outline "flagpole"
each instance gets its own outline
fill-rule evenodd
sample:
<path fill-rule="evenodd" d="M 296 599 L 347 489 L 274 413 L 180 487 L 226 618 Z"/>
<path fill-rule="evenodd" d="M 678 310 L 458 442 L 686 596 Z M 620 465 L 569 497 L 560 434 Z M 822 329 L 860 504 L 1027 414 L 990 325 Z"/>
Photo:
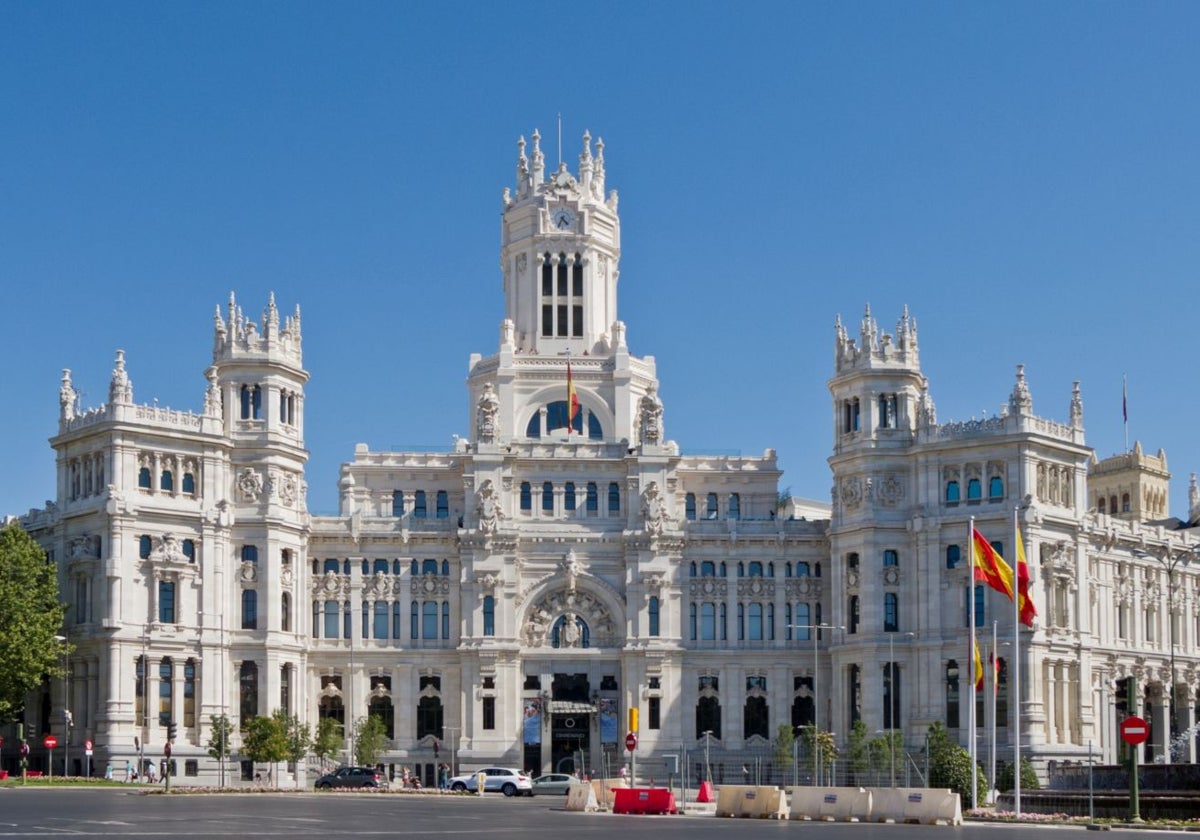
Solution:
<path fill-rule="evenodd" d="M 991 795 L 991 790 L 997 790 L 996 775 L 997 722 L 996 718 L 997 706 L 997 693 L 998 689 L 997 676 L 998 659 L 997 630 L 998 621 L 994 619 L 991 648 L 991 653 L 989 659 L 989 670 L 991 678 L 990 709 L 990 721 L 989 776 L 990 782 L 989 799 L 994 805 L 994 800 Z"/>
<path fill-rule="evenodd" d="M 1125 446 L 1125 451 L 1129 452 L 1128 417 L 1127 392 L 1127 377 L 1123 373 L 1123 400 L 1122 404 Z"/>
<path fill-rule="evenodd" d="M 1013 653 L 1011 670 L 1013 690 L 1012 704 L 1013 708 L 1013 726 L 1011 734 L 1013 743 L 1014 779 L 1014 816 L 1019 819 L 1021 814 L 1021 771 L 1020 758 L 1021 718 L 1020 714 L 1021 696 L 1020 669 L 1020 563 L 1024 553 L 1022 546 L 1018 518 L 1019 507 L 1014 506 L 1013 515 L 1014 550 L 1013 585 L 1014 625 Z"/>
<path fill-rule="evenodd" d="M 976 708 L 976 686 L 975 659 L 977 648 L 975 621 L 975 568 L 974 517 L 969 517 L 967 543 L 970 554 L 970 570 L 967 596 L 970 633 L 969 669 L 970 699 L 968 720 L 969 728 L 969 752 L 971 763 L 971 808 L 977 807 L 977 775 Z"/>

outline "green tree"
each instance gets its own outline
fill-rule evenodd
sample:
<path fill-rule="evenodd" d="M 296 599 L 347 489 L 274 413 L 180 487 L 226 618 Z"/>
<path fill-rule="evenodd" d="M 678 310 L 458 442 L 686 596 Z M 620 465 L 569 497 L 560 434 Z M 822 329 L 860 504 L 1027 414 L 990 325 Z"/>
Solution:
<path fill-rule="evenodd" d="M 330 717 L 321 717 L 318 722 L 316 735 L 311 748 L 312 752 L 323 764 L 332 760 L 341 750 L 344 738 L 342 724 Z"/>
<path fill-rule="evenodd" d="M 383 721 L 380 717 L 372 715 L 364 719 L 360 719 L 356 728 L 355 745 L 355 760 L 359 765 L 371 767 L 375 765 L 387 746 L 386 729 Z"/>
<path fill-rule="evenodd" d="M 255 763 L 268 763 L 274 765 L 288 757 L 288 741 L 286 725 L 278 713 L 270 716 L 255 716 L 248 721 L 244 728 L 242 752 Z M 277 772 L 273 774 L 277 784 Z"/>
<path fill-rule="evenodd" d="M 807 725 L 801 728 L 801 741 L 814 769 L 819 768 L 824 772 L 830 769 L 839 756 L 833 734 L 823 730 L 817 730 L 814 725 Z"/>
<path fill-rule="evenodd" d="M 211 735 L 207 745 L 207 752 L 213 758 L 219 761 L 230 759 L 230 739 L 233 729 L 233 724 L 226 715 L 214 715 L 210 717 L 211 723 L 210 729 Z"/>
<path fill-rule="evenodd" d="M 0 724 L 14 720 L 23 708 L 26 696 L 48 676 L 55 678 L 63 676 L 62 659 L 69 651 L 67 644 L 55 638 L 63 624 L 65 605 L 58 600 L 58 586 L 55 567 L 47 562 L 44 550 L 14 521 L 0 529 Z"/>
<path fill-rule="evenodd" d="M 1022 790 L 1040 790 L 1040 783 L 1036 771 L 1026 757 L 1023 754 L 1020 758 L 1021 774 L 1021 784 Z M 1012 791 L 1014 787 L 1013 762 L 1003 762 L 998 769 L 996 785 L 998 791 Z"/>
<path fill-rule="evenodd" d="M 773 761 L 776 767 L 785 772 L 792 767 L 795 741 L 794 728 L 789 724 L 779 724 L 777 734 L 773 742 Z"/>
<path fill-rule="evenodd" d="M 856 784 L 864 780 L 860 777 L 870 769 L 871 763 L 871 757 L 868 742 L 866 724 L 860 719 L 853 723 L 849 739 L 847 760 L 849 764 L 849 769 L 854 773 Z"/>
<path fill-rule="evenodd" d="M 297 715 L 288 715 L 281 710 L 277 710 L 274 715 L 282 721 L 286 734 L 287 744 L 287 753 L 286 757 L 289 763 L 295 765 L 300 763 L 308 753 L 313 744 L 309 727 L 301 723 Z"/>
<path fill-rule="evenodd" d="M 987 793 L 987 780 L 978 764 L 973 765 L 968 751 L 952 741 L 942 724 L 938 722 L 929 727 L 928 733 L 930 772 L 929 786 L 937 788 L 948 788 L 960 794 L 964 810 L 974 808 L 976 803 L 972 798 L 972 770 L 975 774 L 978 793 Z"/>

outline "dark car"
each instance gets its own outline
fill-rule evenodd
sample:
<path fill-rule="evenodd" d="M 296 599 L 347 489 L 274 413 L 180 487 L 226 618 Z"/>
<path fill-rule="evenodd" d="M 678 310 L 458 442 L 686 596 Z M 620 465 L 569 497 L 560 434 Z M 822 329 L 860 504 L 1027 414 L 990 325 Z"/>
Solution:
<path fill-rule="evenodd" d="M 319 790 L 338 787 L 355 788 L 376 788 L 386 786 L 381 774 L 373 768 L 350 766 L 344 766 L 317 779 L 314 787 Z"/>

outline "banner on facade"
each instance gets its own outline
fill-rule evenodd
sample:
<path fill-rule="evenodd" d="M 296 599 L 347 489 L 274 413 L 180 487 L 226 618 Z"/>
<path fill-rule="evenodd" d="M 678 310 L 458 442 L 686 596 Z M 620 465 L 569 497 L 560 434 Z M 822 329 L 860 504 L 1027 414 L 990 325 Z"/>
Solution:
<path fill-rule="evenodd" d="M 542 728 L 542 699 L 538 697 L 525 699 L 523 717 L 523 744 L 540 744 Z"/>
<path fill-rule="evenodd" d="M 603 698 L 598 701 L 600 740 L 602 744 L 619 743 L 618 720 L 616 702 L 610 699 Z"/>

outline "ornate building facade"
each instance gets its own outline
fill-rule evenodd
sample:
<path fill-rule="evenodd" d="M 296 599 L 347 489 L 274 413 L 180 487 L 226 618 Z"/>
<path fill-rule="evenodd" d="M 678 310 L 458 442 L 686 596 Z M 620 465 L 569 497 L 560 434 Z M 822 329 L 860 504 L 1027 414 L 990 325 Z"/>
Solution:
<path fill-rule="evenodd" d="M 506 308 L 494 354 L 470 356 L 467 407 L 473 436 L 440 453 L 374 451 L 361 443 L 341 469 L 338 516 L 313 516 L 306 507 L 302 339 L 299 309 L 282 319 L 272 298 L 258 323 L 247 318 L 234 299 L 215 315 L 213 357 L 200 414 L 138 404 L 120 351 L 106 404 L 83 412 L 67 370 L 61 384 L 57 499 L 22 519 L 59 569 L 72 651 L 68 678 L 30 698 L 26 726 L 70 739 L 76 762 L 89 739 L 101 764 L 160 754 L 170 723 L 179 727 L 173 753 L 182 782 L 212 782 L 218 766 L 207 754 L 213 715 L 240 721 L 281 708 L 313 726 L 323 716 L 349 723 L 377 714 L 388 736 L 385 764 L 410 766 L 427 778 L 451 753 L 464 768 L 495 762 L 540 771 L 609 768 L 619 762 L 630 709 L 640 712 L 639 763 L 707 745 L 714 757 L 767 747 L 781 724 L 816 724 L 843 737 L 861 719 L 869 731 L 900 729 L 911 746 L 938 720 L 966 741 L 969 697 L 968 599 L 975 599 L 979 629 L 1012 638 L 1012 607 L 969 579 L 968 521 L 1011 558 L 1013 510 L 1021 522 L 1040 619 L 1020 636 L 1021 697 L 1010 697 L 1006 675 L 1013 648 L 1001 648 L 997 720 L 1000 746 L 1011 743 L 1013 708 L 1020 709 L 1021 742 L 1035 761 L 1086 757 L 1089 741 L 1108 761 L 1116 758 L 1117 686 L 1153 723 L 1147 756 L 1196 761 L 1200 595 L 1193 572 L 1200 498 L 1193 478 L 1190 521 L 1168 519 L 1166 459 L 1134 451 L 1100 463 L 1086 444 L 1079 387 L 1068 398 L 1066 424 L 1037 416 L 1023 368 L 999 417 L 940 425 L 919 357 L 916 321 L 904 312 L 893 334 L 882 333 L 868 309 L 855 338 L 838 321 L 830 392 L 832 505 L 782 500 L 775 451 L 754 457 L 684 455 L 666 433 L 654 358 L 632 355 L 617 307 L 620 230 L 616 191 L 606 192 L 604 145 L 584 135 L 578 169 L 547 172 L 537 133 L 519 145 L 515 188 L 504 191 L 501 254 Z"/>

